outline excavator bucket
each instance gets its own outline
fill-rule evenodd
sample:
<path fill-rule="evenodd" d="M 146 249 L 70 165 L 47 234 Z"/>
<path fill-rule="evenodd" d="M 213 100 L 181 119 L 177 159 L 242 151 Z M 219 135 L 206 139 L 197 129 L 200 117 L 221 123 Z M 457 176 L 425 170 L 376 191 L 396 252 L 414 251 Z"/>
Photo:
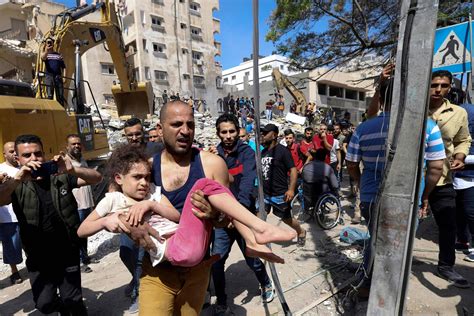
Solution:
<path fill-rule="evenodd" d="M 119 117 L 120 116 L 133 116 L 142 119 L 146 118 L 148 114 L 152 114 L 154 110 L 153 105 L 153 98 L 154 100 L 153 90 L 150 82 L 138 82 L 136 88 L 126 91 L 119 85 L 112 85 L 112 92 L 114 96 L 115 101 Z"/>

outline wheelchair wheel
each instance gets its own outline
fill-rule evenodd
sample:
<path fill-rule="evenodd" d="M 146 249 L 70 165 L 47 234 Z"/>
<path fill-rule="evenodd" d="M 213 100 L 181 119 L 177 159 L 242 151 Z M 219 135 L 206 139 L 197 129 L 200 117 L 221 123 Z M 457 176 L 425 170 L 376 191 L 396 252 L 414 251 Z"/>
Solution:
<path fill-rule="evenodd" d="M 338 223 L 340 219 L 341 215 L 341 210 L 342 210 L 339 199 L 335 195 L 331 193 L 327 193 L 321 196 L 316 205 L 315 210 L 317 220 L 320 226 L 325 230 L 334 228 Z"/>
<path fill-rule="evenodd" d="M 302 195 L 297 193 L 292 200 L 290 204 L 291 206 L 291 210 L 292 216 L 299 219 L 303 214 L 304 212 L 303 202 L 302 198 L 303 199 Z"/>

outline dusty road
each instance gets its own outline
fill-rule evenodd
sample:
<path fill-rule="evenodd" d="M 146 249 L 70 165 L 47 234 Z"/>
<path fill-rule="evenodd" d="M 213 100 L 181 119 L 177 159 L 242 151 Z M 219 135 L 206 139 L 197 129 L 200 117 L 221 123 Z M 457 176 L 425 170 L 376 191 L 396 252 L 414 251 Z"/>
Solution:
<path fill-rule="evenodd" d="M 285 292 L 285 297 L 292 312 L 305 311 L 305 315 L 365 314 L 365 303 L 354 304 L 350 299 L 345 299 L 344 291 L 337 295 L 312 308 L 307 307 L 324 296 L 333 288 L 345 282 L 353 276 L 360 252 L 357 247 L 344 245 L 337 240 L 341 225 L 329 231 L 323 231 L 315 223 L 303 224 L 308 230 L 308 239 L 305 247 L 299 248 L 293 243 L 273 245 L 274 251 L 286 258 L 286 264 L 276 266 L 279 279 Z M 407 315 L 457 315 L 461 314 L 470 315 L 474 314 L 474 289 L 456 289 L 435 275 L 437 258 L 437 229 L 433 220 L 427 220 L 421 224 L 415 246 L 413 267 L 409 285 L 407 309 Z M 117 242 L 109 243 L 109 247 L 101 251 L 100 263 L 91 266 L 94 272 L 82 275 L 84 296 L 90 315 L 126 315 L 130 300 L 124 296 L 124 288 L 131 278 L 118 257 Z M 227 290 L 233 315 L 283 315 L 282 309 L 277 298 L 269 305 L 262 305 L 259 295 L 258 283 L 251 270 L 247 267 L 238 247 L 235 244 L 226 266 Z M 2 269 L 0 275 L 0 315 L 40 315 L 34 308 L 28 280 L 19 285 L 10 286 L 8 270 Z M 474 282 L 474 264 L 462 260 L 465 255 L 457 254 L 457 270 L 472 283 Z M 349 201 L 344 199 L 343 204 L 349 214 L 352 214 Z M 268 221 L 282 225 L 277 218 L 270 215 Z M 212 315 L 212 308 L 206 308 L 202 315 Z M 26 279 L 27 273 L 23 267 L 21 273 Z M 346 214 L 346 226 L 351 224 Z M 323 268 L 334 268 L 327 271 Z"/>

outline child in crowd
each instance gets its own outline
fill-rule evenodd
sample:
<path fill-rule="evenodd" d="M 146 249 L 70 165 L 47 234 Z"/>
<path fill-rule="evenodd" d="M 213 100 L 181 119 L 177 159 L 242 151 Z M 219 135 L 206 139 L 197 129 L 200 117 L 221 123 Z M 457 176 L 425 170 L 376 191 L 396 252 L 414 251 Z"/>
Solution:
<path fill-rule="evenodd" d="M 212 226 L 208 220 L 202 220 L 194 215 L 191 200 L 192 193 L 198 190 L 202 190 L 213 208 L 230 217 L 235 227 L 244 238 L 247 246 L 246 253 L 252 257 L 260 257 L 273 262 L 284 263 L 283 259 L 274 254 L 263 244 L 279 241 L 289 241 L 296 236 L 296 232 L 283 229 L 267 223 L 255 216 L 238 202 L 227 188 L 213 180 L 204 178 L 197 181 L 186 198 L 182 214 L 176 210 L 165 196 L 161 195 L 160 188 L 150 183 L 150 166 L 146 155 L 141 151 L 129 145 L 125 145 L 116 149 L 112 154 L 108 162 L 108 172 L 112 185 L 116 191 L 108 193 L 99 203 L 96 208 L 84 221 L 78 229 L 78 237 L 88 237 L 103 229 L 116 231 L 117 224 L 121 226 L 118 217 L 120 213 L 127 213 L 127 219 L 133 226 L 143 219 L 159 232 L 159 240 L 151 235 L 157 249 L 149 251 L 153 266 L 160 262 L 166 260 L 177 266 L 190 267 L 197 265 L 203 259 L 208 247 Z M 141 201 L 148 201 L 140 211 L 128 212 L 128 208 Z M 150 216 L 148 210 L 154 214 Z"/>

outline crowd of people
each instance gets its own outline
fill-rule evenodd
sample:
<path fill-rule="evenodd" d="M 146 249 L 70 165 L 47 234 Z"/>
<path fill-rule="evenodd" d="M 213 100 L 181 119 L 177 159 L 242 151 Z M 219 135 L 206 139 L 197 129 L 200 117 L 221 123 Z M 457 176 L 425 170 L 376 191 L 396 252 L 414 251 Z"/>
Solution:
<path fill-rule="evenodd" d="M 204 303 L 211 275 L 217 299 L 214 308 L 215 315 L 224 315 L 229 312 L 226 288 L 225 264 L 234 242 L 238 244 L 246 263 L 254 273 L 261 288 L 262 303 L 272 302 L 275 295 L 274 285 L 261 259 L 282 264 L 285 260 L 264 245 L 271 242 L 294 240 L 297 246 L 305 246 L 307 232 L 291 212 L 291 201 L 302 186 L 305 211 L 324 193 L 331 192 L 339 197 L 346 168 L 350 179 L 350 194 L 355 197 L 353 223 L 360 223 L 363 217 L 370 233 L 376 228 L 371 219 L 384 170 L 386 145 L 393 81 L 393 64 L 384 68 L 373 100 L 367 112 L 368 119 L 355 128 L 348 112 L 337 122 L 321 121 L 306 127 L 302 136 L 290 129 L 282 131 L 273 122 L 265 125 L 259 130 L 261 147 L 257 148 L 248 125 L 255 115 L 253 98 L 227 98 L 215 123 L 219 143 L 203 150 L 193 146 L 195 129 L 194 106 L 178 98 L 167 99 L 160 111 L 160 122 L 146 132 L 140 119 L 132 118 L 126 121 L 123 132 L 127 142 L 113 151 L 107 162 L 104 175 L 88 166 L 82 155 L 81 136 L 74 134 L 65 136 L 65 151 L 47 159 L 41 139 L 35 135 L 22 135 L 4 144 L 4 163 L 0 165 L 0 235 L 3 246 L 4 263 L 11 266 L 11 284 L 24 281 L 16 266 L 22 262 L 22 247 L 26 254 L 26 265 L 36 308 L 46 314 L 57 312 L 66 315 L 87 315 L 87 310 L 82 298 L 81 273 L 93 272 L 89 264 L 99 262 L 88 254 L 87 237 L 104 230 L 120 234 L 119 256 L 131 277 L 124 294 L 131 298 L 129 312 L 145 315 L 177 314 L 198 315 Z M 425 148 L 425 170 L 420 191 L 420 218 L 425 218 L 430 207 L 440 232 L 438 274 L 457 287 L 466 288 L 470 284 L 454 270 L 455 250 L 466 251 L 466 260 L 474 261 L 471 245 L 474 223 L 471 199 L 474 157 L 470 136 L 474 112 L 469 106 L 463 108 L 450 103 L 447 98 L 453 80 L 449 71 L 433 72 L 430 93 L 429 117 L 426 123 Z M 364 252 L 363 272 L 358 287 L 362 296 L 370 291 L 373 250 L 369 245 Z M 263 186 L 265 211 L 278 217 L 287 227 L 282 228 L 268 224 L 257 217 L 258 185 Z M 91 185 L 107 180 L 107 194 L 95 201 Z M 258 183 L 255 153 L 261 151 L 262 183 Z"/>

